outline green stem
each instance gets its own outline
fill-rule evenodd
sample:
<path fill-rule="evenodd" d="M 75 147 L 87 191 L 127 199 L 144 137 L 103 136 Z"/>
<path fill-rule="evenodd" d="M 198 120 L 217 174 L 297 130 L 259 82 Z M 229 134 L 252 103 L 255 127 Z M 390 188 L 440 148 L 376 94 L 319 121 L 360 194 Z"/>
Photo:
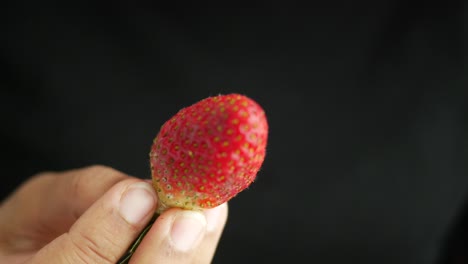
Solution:
<path fill-rule="evenodd" d="M 118 260 L 117 264 L 128 264 L 133 254 L 136 250 L 139 245 L 152 226 L 155 221 L 159 215 L 159 214 L 156 213 L 140 234 L 136 239 L 131 245 L 125 254 Z"/>

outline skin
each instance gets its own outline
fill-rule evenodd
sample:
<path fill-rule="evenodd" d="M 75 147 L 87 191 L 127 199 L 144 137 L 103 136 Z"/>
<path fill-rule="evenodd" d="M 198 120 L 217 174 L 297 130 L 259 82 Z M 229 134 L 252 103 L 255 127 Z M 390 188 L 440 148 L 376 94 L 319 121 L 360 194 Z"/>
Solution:
<path fill-rule="evenodd" d="M 46 172 L 32 177 L 10 195 L 0 206 L 0 263 L 65 263 L 69 264 L 88 263 L 115 263 L 125 253 L 129 246 L 147 224 L 157 207 L 157 197 L 149 182 L 141 180 L 104 166 L 92 166 L 63 172 Z M 199 212 L 190 211 L 174 208 L 165 211 L 156 221 L 131 259 L 130 263 L 210 263 L 212 259 L 227 219 L 228 209 L 226 203 L 215 208 Z M 124 204 L 124 197 L 133 197 L 132 203 Z"/>

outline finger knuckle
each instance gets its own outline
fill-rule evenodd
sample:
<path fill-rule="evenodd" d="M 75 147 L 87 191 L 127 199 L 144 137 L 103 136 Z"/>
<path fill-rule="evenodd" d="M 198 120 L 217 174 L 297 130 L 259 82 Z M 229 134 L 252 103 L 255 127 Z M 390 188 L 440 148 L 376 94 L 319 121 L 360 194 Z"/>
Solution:
<path fill-rule="evenodd" d="M 80 233 L 75 236 L 69 235 L 70 241 L 76 255 L 80 262 L 85 263 L 93 263 L 112 264 L 116 262 L 116 258 L 110 254 L 109 250 L 106 250 L 106 247 L 100 246 L 103 243 L 98 244 L 92 237 L 85 233 Z"/>

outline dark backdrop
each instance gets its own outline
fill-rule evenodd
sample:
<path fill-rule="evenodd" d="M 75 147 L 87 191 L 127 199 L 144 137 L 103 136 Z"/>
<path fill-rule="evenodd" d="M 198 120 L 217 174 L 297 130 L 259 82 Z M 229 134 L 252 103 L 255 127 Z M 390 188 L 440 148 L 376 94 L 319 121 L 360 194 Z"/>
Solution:
<path fill-rule="evenodd" d="M 180 108 L 211 95 L 233 92 L 247 94 L 265 107 L 270 126 L 270 136 L 266 161 L 254 184 L 230 202 L 230 218 L 213 263 L 236 263 L 299 262 L 327 264 L 336 263 L 468 263 L 454 261 L 468 250 L 465 243 L 463 209 L 468 192 L 467 40 L 467 5 L 462 1 L 342 1 L 332 0 L 325 3 L 314 2 L 302 7 L 291 1 L 276 3 L 249 2 L 248 8 L 216 7 L 217 2 L 195 6 L 130 3 L 97 3 L 89 5 L 76 0 L 72 9 L 47 6 L 46 1 L 20 2 L 2 10 L 1 43 L 1 123 L 2 173 L 1 196 L 5 196 L 22 181 L 41 170 L 63 170 L 94 164 L 104 164 L 142 178 L 149 178 L 148 151 L 161 124 Z"/>

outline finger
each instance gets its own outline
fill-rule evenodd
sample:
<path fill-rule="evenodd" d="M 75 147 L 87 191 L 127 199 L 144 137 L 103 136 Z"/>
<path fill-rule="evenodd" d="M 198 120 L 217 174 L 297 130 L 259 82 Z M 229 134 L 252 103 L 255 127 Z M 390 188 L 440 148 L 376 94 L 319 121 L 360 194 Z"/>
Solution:
<path fill-rule="evenodd" d="M 48 243 L 54 238 L 67 231 L 70 227 L 82 213 L 111 187 L 118 182 L 131 177 L 113 169 L 102 166 L 93 166 L 85 168 L 58 173 L 43 173 L 26 182 L 22 187 L 8 199 L 2 207 L 2 229 L 0 233 L 7 232 L 3 237 L 8 237 L 16 242 L 11 244 L 17 247 L 11 250 L 30 250 L 37 249 Z"/>
<path fill-rule="evenodd" d="M 205 213 L 207 224 L 206 233 L 204 238 L 198 248 L 192 263 L 211 263 L 224 228 L 227 221 L 228 213 L 228 209 L 227 202 L 215 208 L 206 210 L 205 209 Z"/>
<path fill-rule="evenodd" d="M 173 263 L 171 264 L 186 263 L 191 263 L 195 256 L 198 247 L 204 238 L 206 230 L 206 220 L 203 212 L 193 211 L 173 208 L 168 210 L 159 216 L 135 252 L 130 261 L 131 264 Z"/>
<path fill-rule="evenodd" d="M 63 188 L 56 188 L 56 193 L 52 199 L 56 199 L 58 197 L 73 197 L 73 199 L 65 199 L 69 201 L 60 202 L 60 201 L 55 202 L 55 208 L 48 206 L 50 214 L 67 212 L 69 220 L 73 223 L 96 201 L 108 191 L 113 186 L 117 183 L 126 179 L 130 179 L 131 177 L 121 172 L 109 167 L 98 165 L 94 165 L 86 168 L 70 171 L 59 176 L 59 181 L 58 185 L 63 186 Z"/>
<path fill-rule="evenodd" d="M 59 237 L 43 248 L 35 255 L 32 263 L 68 263 L 72 264 L 79 263 L 115 263 L 126 251 L 132 242 L 138 235 L 151 218 L 155 210 L 157 202 L 156 194 L 150 184 L 141 180 L 131 179 L 120 182 L 113 187 L 101 198 L 88 209 L 76 222 L 71 228 L 69 232 Z"/>

